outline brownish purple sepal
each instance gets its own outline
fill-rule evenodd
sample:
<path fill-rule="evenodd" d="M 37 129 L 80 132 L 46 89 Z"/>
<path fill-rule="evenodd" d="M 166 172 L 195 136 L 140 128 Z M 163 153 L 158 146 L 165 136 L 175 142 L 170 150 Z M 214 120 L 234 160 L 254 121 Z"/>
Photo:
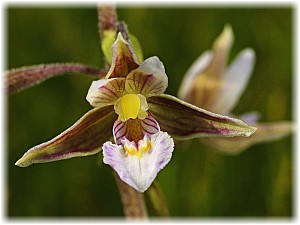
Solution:
<path fill-rule="evenodd" d="M 100 151 L 103 143 L 112 137 L 112 126 L 117 117 L 113 110 L 113 106 L 108 106 L 101 108 L 96 108 L 88 112 L 72 126 L 62 133 L 51 140 L 29 149 L 23 156 L 23 157 L 16 162 L 16 166 L 25 167 L 35 163 L 43 163 L 53 161 L 94 154 Z"/>
<path fill-rule="evenodd" d="M 206 137 L 219 136 L 223 137 L 244 136 L 249 136 L 255 132 L 256 128 L 247 124 L 240 120 L 207 111 L 185 102 L 175 97 L 168 95 L 163 94 L 151 96 L 147 99 L 149 110 L 153 116 L 158 122 L 162 131 L 166 131 L 173 137 L 177 139 L 188 139 L 200 137 Z"/>

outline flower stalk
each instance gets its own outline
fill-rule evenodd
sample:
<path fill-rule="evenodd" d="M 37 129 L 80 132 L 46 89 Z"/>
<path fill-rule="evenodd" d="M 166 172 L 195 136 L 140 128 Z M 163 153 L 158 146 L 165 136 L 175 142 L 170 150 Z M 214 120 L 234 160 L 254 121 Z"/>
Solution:
<path fill-rule="evenodd" d="M 148 214 L 146 208 L 143 194 L 139 192 L 121 180 L 116 172 L 114 172 L 114 176 L 121 196 L 121 200 L 123 205 L 123 209 L 125 216 L 129 219 L 146 219 L 148 218 Z"/>
<path fill-rule="evenodd" d="M 99 79 L 104 77 L 106 73 L 102 70 L 94 67 L 81 64 L 77 63 L 56 63 L 54 64 L 44 64 L 25 67 L 10 70 L 5 72 L 6 82 L 5 86 L 9 94 L 13 94 L 14 93 L 38 84 L 50 78 L 61 75 L 67 73 L 79 73 L 86 74 Z"/>
<path fill-rule="evenodd" d="M 110 5 L 111 6 L 104 6 L 98 7 L 98 14 L 99 28 L 100 36 L 101 40 L 103 40 L 103 36 L 105 31 L 111 30 L 112 31 L 116 31 L 117 17 L 115 7 Z"/>

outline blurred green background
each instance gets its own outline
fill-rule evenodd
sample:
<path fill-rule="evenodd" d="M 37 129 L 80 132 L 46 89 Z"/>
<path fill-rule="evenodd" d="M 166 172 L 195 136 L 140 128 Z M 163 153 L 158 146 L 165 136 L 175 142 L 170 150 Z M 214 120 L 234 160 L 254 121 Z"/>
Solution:
<path fill-rule="evenodd" d="M 261 121 L 292 120 L 293 88 L 294 10 L 292 5 L 259 7 L 249 6 L 203 6 L 199 5 L 183 6 L 124 5 L 118 8 L 119 19 L 126 22 L 130 31 L 138 37 L 141 43 L 145 58 L 157 55 L 164 64 L 169 80 L 168 94 L 176 95 L 183 76 L 189 67 L 202 52 L 210 48 L 214 40 L 221 32 L 226 23 L 231 24 L 235 35 L 235 42 L 232 49 L 230 59 L 245 47 L 252 47 L 257 55 L 256 65 L 248 87 L 233 113 L 240 114 L 250 111 L 261 111 Z M 52 138 L 70 126 L 91 108 L 85 98 L 92 79 L 79 74 L 74 74 L 51 79 L 37 86 L 7 97 L 7 136 L 6 187 L 5 196 L 7 217 L 101 217 L 123 216 L 119 193 L 110 167 L 101 163 L 103 154 L 31 166 L 27 168 L 20 168 L 14 165 L 27 149 Z M 292 217 L 294 213 L 294 157 L 292 136 L 278 141 L 254 146 L 237 156 L 228 156 L 208 148 L 195 140 L 176 146 L 172 159 L 167 167 L 159 173 L 157 180 L 165 194 L 172 216 L 205 218 L 232 217 L 253 218 L 268 217 Z M 96 5 L 68 6 L 6 5 L 6 61 L 7 69 L 36 64 L 60 62 L 76 62 L 103 67 L 103 60 L 97 26 L 97 14 Z"/>

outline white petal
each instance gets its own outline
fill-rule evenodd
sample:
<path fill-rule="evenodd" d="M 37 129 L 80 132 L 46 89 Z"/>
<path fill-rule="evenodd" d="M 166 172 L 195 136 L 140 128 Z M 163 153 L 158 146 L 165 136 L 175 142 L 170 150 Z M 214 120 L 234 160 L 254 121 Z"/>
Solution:
<path fill-rule="evenodd" d="M 141 158 L 143 162 L 144 172 L 144 174 L 147 174 L 147 182 L 144 182 L 148 185 L 147 186 L 146 190 L 151 184 L 154 180 L 160 170 L 164 168 L 167 165 L 171 158 L 174 147 L 174 143 L 172 138 L 165 132 L 159 132 L 151 136 L 152 149 Z"/>
<path fill-rule="evenodd" d="M 93 81 L 88 91 L 87 97 L 86 98 L 87 100 L 92 106 L 97 107 L 102 107 L 107 105 L 111 105 L 120 97 L 121 97 L 124 92 L 125 88 L 125 78 L 113 78 L 109 79 L 103 79 L 95 81 Z"/>
<path fill-rule="evenodd" d="M 135 70 L 131 71 L 126 78 L 126 82 L 125 87 L 127 92 L 130 93 L 141 94 L 146 96 L 152 94 L 159 94 L 164 93 L 168 85 L 168 78 L 165 72 L 164 67 L 162 63 L 158 58 L 159 57 L 154 56 L 147 59 Z"/>
<path fill-rule="evenodd" d="M 187 96 L 190 94 L 191 88 L 192 86 L 193 88 L 193 83 L 195 79 L 197 76 L 202 74 L 202 73 L 207 67 L 211 61 L 213 57 L 213 55 L 212 51 L 205 51 L 204 53 L 200 55 L 196 61 L 194 62 L 185 75 L 179 89 L 178 96 L 181 99 L 186 100 Z"/>
<path fill-rule="evenodd" d="M 217 103 L 212 110 L 217 113 L 224 114 L 228 114 L 234 108 L 237 103 L 247 84 L 253 69 L 255 58 L 255 54 L 253 50 L 249 48 L 244 50 L 239 54 L 231 65 L 227 70 L 224 75 L 224 84 L 222 89 L 220 93 L 219 99 Z"/>
<path fill-rule="evenodd" d="M 129 154 L 125 151 L 121 145 L 112 144 L 111 142 L 104 143 L 103 147 L 103 151 L 104 157 L 103 162 L 110 165 L 118 174 L 121 180 L 122 180 L 135 189 L 140 192 L 143 192 L 147 190 L 157 175 L 158 172 L 170 161 L 174 147 L 174 143 L 172 138 L 166 133 L 162 132 L 159 132 L 151 136 L 151 148 L 140 157 L 135 154 Z M 139 142 L 140 147 L 147 142 L 145 141 Z"/>
<path fill-rule="evenodd" d="M 163 76 L 166 76 L 164 66 L 162 62 L 161 62 L 157 56 L 154 56 L 147 59 L 142 63 L 138 69 L 140 71 L 146 73 L 159 74 Z M 166 78 L 167 80 L 167 77 Z"/>

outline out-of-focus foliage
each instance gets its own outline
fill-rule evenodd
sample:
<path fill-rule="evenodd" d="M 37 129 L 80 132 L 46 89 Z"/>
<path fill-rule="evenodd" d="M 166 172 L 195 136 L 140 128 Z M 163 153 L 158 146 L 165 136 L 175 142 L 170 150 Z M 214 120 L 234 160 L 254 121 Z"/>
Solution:
<path fill-rule="evenodd" d="M 190 8 L 174 7 L 127 6 L 118 9 L 119 20 L 125 20 L 129 29 L 140 41 L 145 58 L 156 54 L 164 64 L 169 80 L 169 86 L 166 92 L 175 96 L 184 74 L 194 60 L 205 50 L 209 48 L 226 23 L 231 24 L 235 35 L 235 43 L 231 52 L 232 56 L 245 47 L 251 47 L 255 50 L 257 57 L 255 68 L 247 89 L 234 113 L 239 114 L 250 111 L 261 111 L 261 121 L 292 120 L 293 74 L 293 10 L 292 6 L 262 7 L 221 7 L 195 6 Z M 92 78 L 74 74 L 51 79 L 37 86 L 7 97 L 7 111 L 6 188 L 5 197 L 7 208 L 7 215 L 11 217 L 107 216 L 122 216 L 122 206 L 111 168 L 102 164 L 102 154 L 21 168 L 14 166 L 15 161 L 29 148 L 52 138 L 74 123 L 82 115 L 91 108 L 85 98 Z M 280 216 L 289 217 L 293 215 L 293 150 L 292 137 L 278 141 L 254 146 L 237 156 L 227 156 L 214 151 L 201 144 L 197 140 L 177 144 L 170 164 L 158 175 L 157 179 L 165 195 L 171 216 L 208 217 L 259 217 Z M 7 69 L 36 64 L 62 62 L 75 62 L 102 67 L 104 63 L 97 26 L 97 12 L 96 7 L 47 8 L 46 6 L 30 8 L 26 6 L 19 7 L 6 5 L 6 55 Z"/>

